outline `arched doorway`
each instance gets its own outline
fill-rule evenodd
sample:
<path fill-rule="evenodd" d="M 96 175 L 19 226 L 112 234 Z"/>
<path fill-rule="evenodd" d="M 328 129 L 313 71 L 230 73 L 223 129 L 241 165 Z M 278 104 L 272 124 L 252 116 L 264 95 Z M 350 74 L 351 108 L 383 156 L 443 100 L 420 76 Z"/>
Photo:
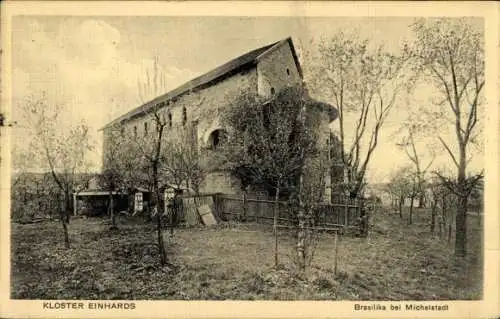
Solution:
<path fill-rule="evenodd" d="M 208 148 L 212 150 L 217 150 L 223 143 L 227 136 L 227 132 L 225 130 L 221 129 L 216 129 L 210 133 L 208 140 Z"/>

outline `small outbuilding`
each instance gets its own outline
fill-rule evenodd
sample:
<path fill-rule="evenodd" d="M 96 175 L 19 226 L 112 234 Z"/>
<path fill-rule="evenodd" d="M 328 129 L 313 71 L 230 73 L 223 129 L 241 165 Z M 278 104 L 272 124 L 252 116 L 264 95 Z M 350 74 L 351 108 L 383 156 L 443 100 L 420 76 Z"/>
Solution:
<path fill-rule="evenodd" d="M 73 193 L 73 213 L 75 216 L 79 214 L 90 216 L 100 216 L 104 215 L 109 211 L 110 197 L 111 195 L 113 206 L 115 211 L 126 210 L 127 206 L 127 195 L 118 191 L 108 192 L 110 191 L 95 189 L 90 189 L 79 192 Z"/>

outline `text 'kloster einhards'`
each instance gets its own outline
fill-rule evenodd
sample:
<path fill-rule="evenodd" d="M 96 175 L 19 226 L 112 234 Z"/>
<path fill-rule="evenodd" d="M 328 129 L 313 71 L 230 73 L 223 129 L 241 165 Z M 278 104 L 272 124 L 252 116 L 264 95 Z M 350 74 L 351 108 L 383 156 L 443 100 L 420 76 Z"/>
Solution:
<path fill-rule="evenodd" d="M 132 310 L 136 308 L 135 303 L 111 302 L 43 302 L 43 309 L 49 309 L 72 310 L 84 309 L 97 310 Z"/>

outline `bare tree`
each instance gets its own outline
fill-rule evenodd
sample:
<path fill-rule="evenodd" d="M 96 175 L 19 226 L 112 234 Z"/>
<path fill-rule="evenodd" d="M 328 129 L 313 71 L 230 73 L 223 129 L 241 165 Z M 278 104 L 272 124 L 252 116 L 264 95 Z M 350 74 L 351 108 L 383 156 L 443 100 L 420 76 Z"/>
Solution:
<path fill-rule="evenodd" d="M 419 207 L 422 208 L 425 200 L 425 186 L 427 175 L 429 169 L 432 165 L 434 161 L 436 156 L 434 151 L 431 145 L 426 145 L 426 149 L 429 150 L 429 155 L 430 159 L 428 160 L 427 164 L 424 165 L 422 157 L 423 153 L 422 151 L 417 151 L 415 136 L 419 132 L 416 132 L 417 127 L 411 124 L 405 123 L 404 127 L 407 129 L 407 135 L 403 137 L 401 142 L 397 144 L 400 148 L 402 148 L 414 167 L 414 173 L 416 178 L 417 186 L 417 191 L 419 198 Z"/>
<path fill-rule="evenodd" d="M 202 164 L 203 158 L 203 153 L 195 146 L 191 144 L 187 144 L 187 146 L 183 152 L 183 160 L 185 175 L 186 185 L 188 189 L 192 187 L 195 193 L 199 194 L 200 190 L 200 186 L 204 178 L 206 173 Z"/>
<path fill-rule="evenodd" d="M 371 158 L 378 144 L 378 137 L 388 116 L 395 105 L 398 94 L 402 85 L 400 80 L 403 61 L 399 58 L 386 52 L 382 46 L 378 46 L 371 50 L 369 40 L 359 40 L 357 36 L 339 33 L 333 37 L 322 40 L 319 44 L 319 55 L 310 54 L 312 68 L 309 82 L 316 92 L 332 100 L 339 111 L 339 136 L 341 147 L 341 157 L 344 167 L 347 180 L 346 190 L 353 199 L 361 193 L 365 183 L 365 175 Z M 354 124 L 347 123 L 349 115 L 353 117 Z M 353 132 L 348 131 L 353 125 Z"/>
<path fill-rule="evenodd" d="M 132 165 L 126 165 L 127 160 L 131 157 L 126 155 L 125 151 L 127 139 L 125 139 L 124 134 L 120 129 L 112 127 L 108 129 L 106 132 L 105 150 L 103 156 L 103 170 L 100 176 L 100 185 L 109 192 L 108 211 L 112 224 L 111 229 L 117 229 L 116 216 L 114 209 L 113 193 L 120 192 L 126 188 L 126 176 L 125 169 L 138 169 Z M 133 167 L 124 167 L 126 166 L 131 166 Z"/>
<path fill-rule="evenodd" d="M 161 169 L 166 179 L 178 188 L 181 188 L 186 179 L 185 165 L 184 162 L 185 161 L 184 157 L 185 147 L 184 143 L 177 141 L 166 141 L 164 149 L 162 153 L 162 162 Z"/>
<path fill-rule="evenodd" d="M 139 186 L 152 190 L 150 173 L 142 155 L 142 151 L 139 146 L 138 142 L 138 138 L 134 132 L 130 131 L 124 131 L 122 136 L 120 132 L 120 142 L 116 143 L 121 147 L 118 150 L 118 158 L 116 163 L 120 170 L 121 189 L 131 192 L 130 191 Z"/>
<path fill-rule="evenodd" d="M 420 78 L 433 85 L 438 91 L 440 99 L 435 103 L 430 111 L 421 111 L 423 126 L 429 131 L 433 128 L 437 131 L 437 137 L 457 168 L 456 179 L 452 180 L 440 175 L 444 182 L 458 196 L 458 204 L 456 218 L 455 256 L 466 256 L 467 231 L 466 218 L 468 198 L 476 182 L 482 178 L 482 173 L 468 177 L 467 168 L 470 157 L 470 146 L 481 140 L 481 129 L 478 125 L 480 119 L 478 115 L 483 101 L 482 91 L 485 83 L 484 70 L 484 41 L 481 32 L 477 30 L 465 19 L 453 19 L 419 19 L 412 26 L 415 36 L 415 40 L 405 47 L 406 52 L 413 62 L 414 71 Z M 449 144 L 439 133 L 438 128 L 446 127 L 437 119 L 441 119 L 453 130 L 456 138 L 456 148 Z"/>
<path fill-rule="evenodd" d="M 413 215 L 415 200 L 420 193 L 420 186 L 418 174 L 414 171 L 412 170 L 408 170 L 408 172 L 406 176 L 406 182 L 408 187 L 408 191 L 407 195 L 410 200 L 408 223 L 409 225 L 413 223 Z"/>
<path fill-rule="evenodd" d="M 313 117 L 308 117 L 312 112 L 303 113 L 307 100 L 302 88 L 285 88 L 285 89 L 277 93 L 273 99 L 265 101 L 255 96 L 244 95 L 239 98 L 234 108 L 228 111 L 224 118 L 225 126 L 230 129 L 229 137 L 223 149 L 226 156 L 226 161 L 225 165 L 239 176 L 244 186 L 251 185 L 261 187 L 273 192 L 275 200 L 274 227 L 275 237 L 277 234 L 279 201 L 283 188 L 287 191 L 282 194 L 289 197 L 294 192 L 298 198 L 299 234 L 298 254 L 301 255 L 300 260 L 304 260 L 300 243 L 305 237 L 305 217 L 303 203 L 300 199 L 300 190 L 302 171 L 306 158 L 315 152 L 314 128 L 307 128 L 314 123 Z M 274 263 L 278 264 L 278 259 L 276 254 Z"/>
<path fill-rule="evenodd" d="M 172 183 L 179 189 L 184 185 L 188 191 L 192 188 L 197 196 L 200 190 L 200 185 L 204 178 L 205 172 L 201 162 L 202 158 L 201 152 L 198 148 L 196 144 L 186 140 L 184 137 L 180 139 L 172 139 L 165 142 L 165 146 L 162 152 L 160 171 L 166 180 Z M 172 209 L 169 213 L 171 234 L 173 234 L 173 229 L 177 223 L 178 203 L 172 203 Z M 197 202 L 196 196 L 193 201 Z"/>
<path fill-rule="evenodd" d="M 441 179 L 435 176 L 430 179 L 427 185 L 431 207 L 431 220 L 430 229 L 431 233 L 435 233 L 436 226 L 438 226 L 440 235 L 442 233 L 447 219 L 446 216 L 446 209 L 448 202 L 448 197 L 450 193 L 449 189 L 442 183 Z M 441 215 L 437 215 L 440 207 L 442 208 Z M 438 216 L 440 217 L 437 223 L 437 220 Z"/>
<path fill-rule="evenodd" d="M 142 137 L 137 136 L 137 132 L 134 132 L 135 147 L 139 151 L 144 174 L 148 176 L 148 183 L 153 195 L 152 198 L 152 205 L 157 228 L 157 238 L 160 260 L 160 265 L 166 265 L 168 261 L 163 237 L 161 216 L 163 215 L 164 205 L 161 205 L 163 196 L 160 185 L 162 177 L 161 172 L 162 158 L 164 147 L 164 133 L 167 123 L 163 113 L 162 115 L 163 102 L 151 106 L 150 116 L 146 118 Z M 166 86 L 166 77 L 160 65 L 159 59 L 156 55 L 153 59 L 152 68 L 145 68 L 145 80 L 138 80 L 138 87 L 139 99 L 142 104 L 149 103 L 148 99 L 152 98 L 164 93 Z"/>
<path fill-rule="evenodd" d="M 399 196 L 399 189 L 395 183 L 393 182 L 395 182 L 392 178 L 384 187 L 384 192 L 388 195 L 389 195 L 391 202 L 391 204 L 390 204 L 392 208 L 396 208 L 398 206 Z"/>
<path fill-rule="evenodd" d="M 182 188 L 183 184 L 185 185 L 186 189 L 190 189 L 192 187 L 195 192 L 199 193 L 200 184 L 203 180 L 205 174 L 202 165 L 202 161 L 203 155 L 200 149 L 192 141 L 188 141 L 184 138 L 172 139 L 165 141 L 165 146 L 162 152 L 162 161 L 161 170 L 165 177 L 165 179 L 171 182 L 178 188 Z"/>
<path fill-rule="evenodd" d="M 304 226 L 298 228 L 303 230 L 298 239 L 297 246 L 299 253 L 297 263 L 299 269 L 305 271 L 307 267 L 311 265 L 314 255 L 317 242 L 317 233 L 315 230 L 317 219 L 315 207 L 324 200 L 326 183 L 326 175 L 329 171 L 330 166 L 328 153 L 328 149 L 319 147 L 314 154 L 306 160 L 303 170 L 302 182 L 300 186 L 300 199 L 303 210 L 298 212 L 305 217 L 298 220 L 304 222 Z"/>
<path fill-rule="evenodd" d="M 61 117 L 64 108 L 59 104 L 49 105 L 46 95 L 43 93 L 39 95 L 30 95 L 21 103 L 20 108 L 24 112 L 26 123 L 32 134 L 33 138 L 31 148 L 34 159 L 38 159 L 43 167 L 47 169 L 61 192 L 63 200 L 59 214 L 64 232 L 64 240 L 66 247 L 70 247 L 68 231 L 68 225 L 72 211 L 72 204 L 73 192 L 79 192 L 85 185 L 85 179 L 88 175 L 89 164 L 86 158 L 86 153 L 92 149 L 88 128 L 84 122 L 68 126 Z"/>
<path fill-rule="evenodd" d="M 141 159 L 141 165 L 143 169 L 143 173 L 148 176 L 147 181 L 152 192 L 151 204 L 156 222 L 157 230 L 157 239 L 159 250 L 160 261 L 161 265 L 166 265 L 168 261 L 163 238 L 161 215 L 163 215 L 164 205 L 161 205 L 163 196 L 161 188 L 161 184 L 165 177 L 161 175 L 162 159 L 162 154 L 164 146 L 164 141 L 163 136 L 165 128 L 167 124 L 161 113 L 160 105 L 153 107 L 149 118 L 154 125 L 151 130 L 147 129 L 148 120 L 145 123 L 143 137 L 138 136 L 134 138 L 135 145 L 137 153 Z"/>
<path fill-rule="evenodd" d="M 417 193 L 416 180 L 415 175 L 413 171 L 410 166 L 405 166 L 400 168 L 394 172 L 388 185 L 390 191 L 397 199 L 399 216 L 403 220 L 403 207 L 406 199 L 410 198 L 414 199 Z M 411 223 L 412 216 L 411 215 L 412 211 L 410 211 L 408 222 Z M 413 205 L 413 203 L 410 204 Z"/>

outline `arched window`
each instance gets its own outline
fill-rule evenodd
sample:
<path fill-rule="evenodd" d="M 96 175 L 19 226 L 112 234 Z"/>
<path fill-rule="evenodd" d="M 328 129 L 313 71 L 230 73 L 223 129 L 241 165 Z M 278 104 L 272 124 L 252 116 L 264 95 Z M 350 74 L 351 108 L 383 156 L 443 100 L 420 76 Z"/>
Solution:
<path fill-rule="evenodd" d="M 219 148 L 224 142 L 224 141 L 227 137 L 227 133 L 225 130 L 221 129 L 216 129 L 210 134 L 209 139 L 209 147 L 211 150 L 215 150 Z"/>
<path fill-rule="evenodd" d="M 148 133 L 148 124 L 146 121 L 144 124 L 144 135 L 146 136 Z"/>
<path fill-rule="evenodd" d="M 289 77 L 290 75 L 290 71 L 287 67 L 286 72 Z"/>
<path fill-rule="evenodd" d="M 272 96 L 273 95 L 275 94 L 275 90 L 274 87 L 271 87 L 270 91 Z"/>
<path fill-rule="evenodd" d="M 182 122 L 182 124 L 184 127 L 187 122 L 187 112 L 186 107 L 183 107 Z"/>
<path fill-rule="evenodd" d="M 137 137 L 137 126 L 134 126 L 134 137 Z"/>
<path fill-rule="evenodd" d="M 172 126 L 172 115 L 170 111 L 168 114 L 168 124 L 171 129 Z"/>

